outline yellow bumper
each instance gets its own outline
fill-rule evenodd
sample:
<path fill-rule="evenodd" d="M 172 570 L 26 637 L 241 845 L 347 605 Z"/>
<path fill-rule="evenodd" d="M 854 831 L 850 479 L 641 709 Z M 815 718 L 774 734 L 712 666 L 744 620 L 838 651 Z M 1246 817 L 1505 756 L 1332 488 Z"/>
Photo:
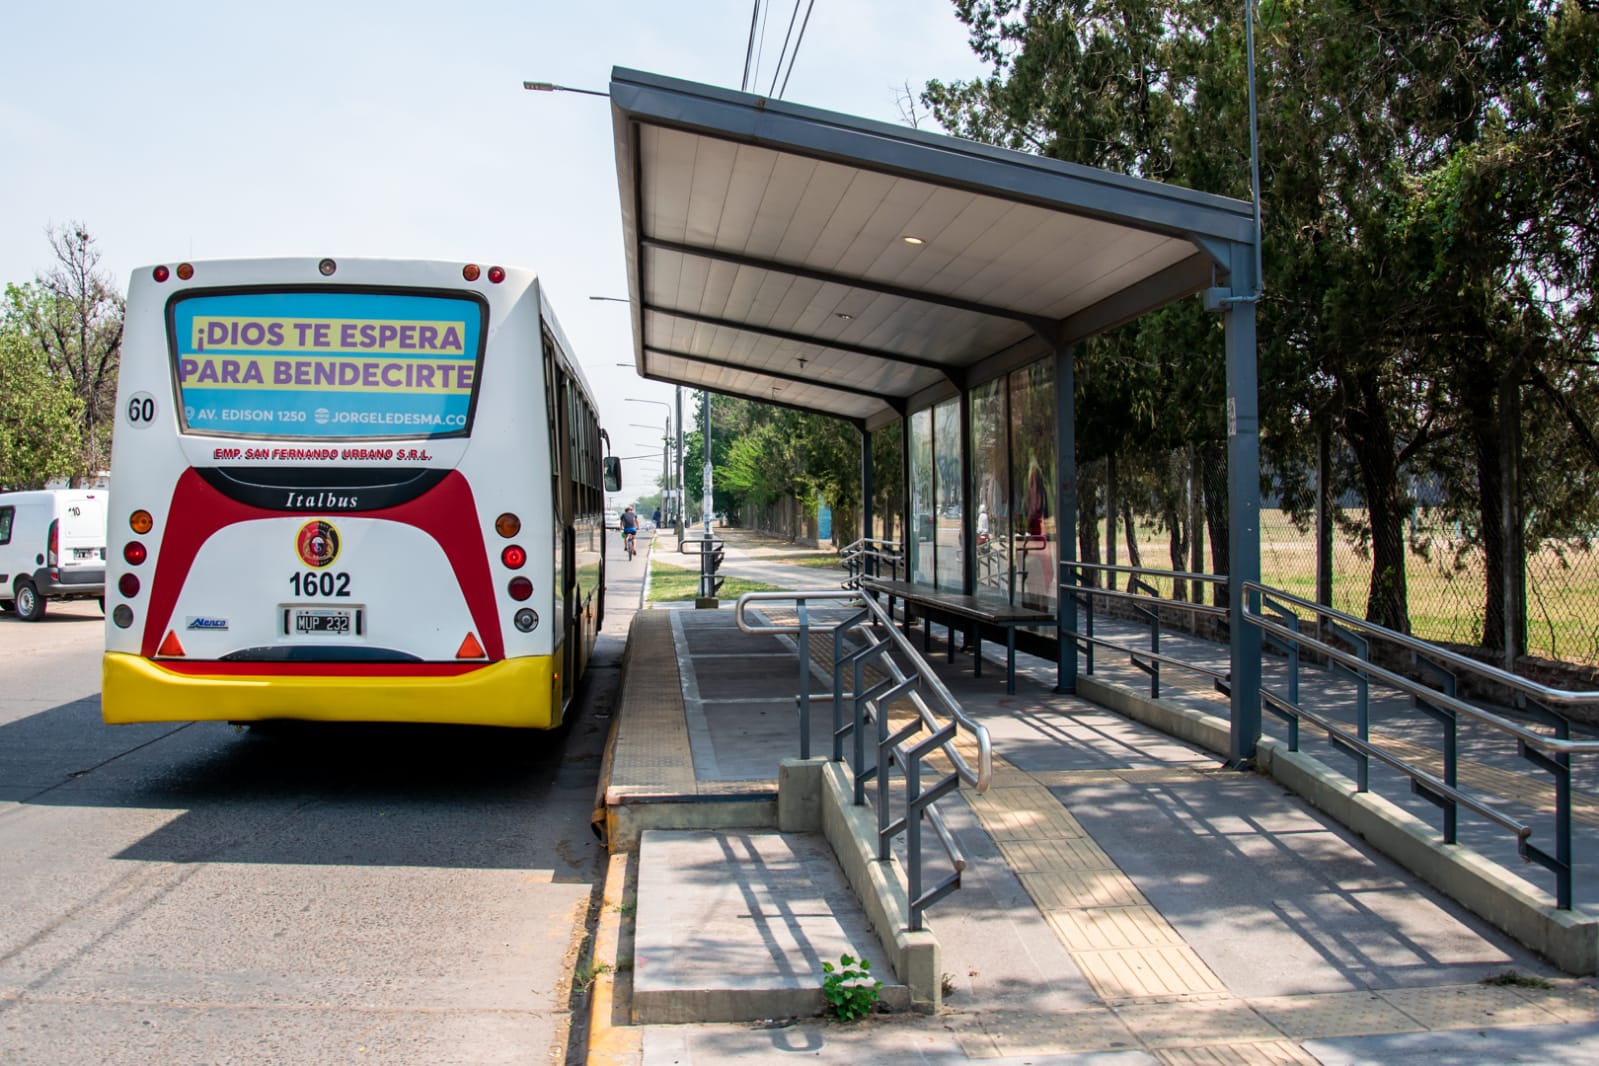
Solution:
<path fill-rule="evenodd" d="M 197 675 L 175 672 L 137 655 L 109 652 L 103 656 L 102 717 L 109 724 L 202 720 L 251 721 L 282 719 L 352 722 L 443 723 L 549 729 L 561 722 L 561 683 L 552 657 L 527 657 L 493 663 L 455 676 L 313 676 L 262 674 Z"/>

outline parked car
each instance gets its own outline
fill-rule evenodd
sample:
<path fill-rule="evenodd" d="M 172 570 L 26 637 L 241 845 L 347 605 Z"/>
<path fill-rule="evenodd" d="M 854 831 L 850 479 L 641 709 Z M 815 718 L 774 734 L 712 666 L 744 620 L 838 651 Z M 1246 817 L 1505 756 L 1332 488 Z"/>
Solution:
<path fill-rule="evenodd" d="M 603 524 L 605 529 L 620 529 L 620 514 L 618 511 L 609 509 L 604 512 Z"/>
<path fill-rule="evenodd" d="M 97 490 L 42 490 L 0 494 L 0 610 L 14 610 L 20 620 L 36 621 L 43 617 L 47 600 L 98 599 L 104 608 L 107 519 L 107 491 Z"/>

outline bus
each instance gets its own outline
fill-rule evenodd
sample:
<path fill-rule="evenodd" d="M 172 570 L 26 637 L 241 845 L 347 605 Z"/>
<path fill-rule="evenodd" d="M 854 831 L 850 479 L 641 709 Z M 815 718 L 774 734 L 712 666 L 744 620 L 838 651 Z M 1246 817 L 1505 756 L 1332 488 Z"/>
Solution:
<path fill-rule="evenodd" d="M 549 729 L 562 723 L 602 625 L 605 572 L 603 505 L 608 480 L 619 489 L 620 467 L 606 452 L 593 398 L 537 277 L 529 271 L 466 263 L 308 258 L 183 262 L 139 269 L 129 284 L 109 494 L 102 711 L 106 723 L 213 720 L 247 723 L 282 719 L 463 724 Z"/>

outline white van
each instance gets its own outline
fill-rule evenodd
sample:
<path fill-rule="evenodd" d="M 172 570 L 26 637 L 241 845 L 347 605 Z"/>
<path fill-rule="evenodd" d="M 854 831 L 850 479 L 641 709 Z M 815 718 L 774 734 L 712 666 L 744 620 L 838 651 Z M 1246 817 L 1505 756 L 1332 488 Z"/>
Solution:
<path fill-rule="evenodd" d="M 104 608 L 107 529 L 107 489 L 83 490 L 64 489 L 0 493 L 0 610 L 13 610 L 21 620 L 36 621 L 44 616 L 47 599 L 99 599 Z"/>

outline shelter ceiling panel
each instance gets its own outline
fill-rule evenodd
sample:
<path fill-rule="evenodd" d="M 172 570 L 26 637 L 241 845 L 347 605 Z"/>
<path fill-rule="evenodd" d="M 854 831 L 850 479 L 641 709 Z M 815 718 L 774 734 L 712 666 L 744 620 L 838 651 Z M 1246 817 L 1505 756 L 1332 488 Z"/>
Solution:
<path fill-rule="evenodd" d="M 1230 275 L 1255 232 L 1250 204 L 1121 175 L 737 92 L 618 69 L 610 86 L 631 296 L 636 300 L 635 353 L 651 377 L 803 406 L 815 397 L 818 409 L 877 419 L 1048 353 L 1056 340 L 1091 336 L 1204 287 L 1248 284 Z"/>
<path fill-rule="evenodd" d="M 667 153 L 644 175 L 644 235 L 783 264 L 796 264 L 849 277 L 1063 320 L 1109 294 L 1108 288 L 1144 266 L 1153 271 L 1192 255 L 1195 245 L 1183 239 L 959 189 L 657 127 L 641 129 L 644 148 Z M 749 321 L 775 325 L 810 307 L 804 292 L 762 278 L 755 287 L 705 293 L 694 288 L 708 275 L 696 272 L 675 276 L 678 292 L 665 289 L 646 272 L 650 300 L 723 317 L 730 306 L 743 306 Z M 1163 258 L 1143 259 L 1153 248 L 1167 248 Z M 907 234 L 924 240 L 920 246 L 903 241 Z"/>
<path fill-rule="evenodd" d="M 838 283 L 798 277 L 750 265 L 707 260 L 675 250 L 650 246 L 644 252 L 647 306 L 661 310 L 685 310 L 712 318 L 732 320 L 737 314 L 753 326 L 813 336 L 821 341 L 882 350 L 955 367 L 969 362 L 970 351 L 990 352 L 1011 343 L 1028 331 L 1018 322 Z"/>
<path fill-rule="evenodd" d="M 799 377 L 814 378 L 869 390 L 885 396 L 903 397 L 944 379 L 938 369 L 827 347 L 824 343 L 774 337 L 727 326 L 713 325 L 675 317 L 666 312 L 652 311 L 645 315 L 646 349 L 658 353 L 675 353 L 741 368 L 759 369 Z"/>
<path fill-rule="evenodd" d="M 887 405 L 880 399 L 830 388 L 824 383 L 796 383 L 766 376 L 754 371 L 727 371 L 679 357 L 650 353 L 650 375 L 696 388 L 706 388 L 718 393 L 741 396 L 749 399 L 823 411 L 854 420 L 864 420 L 887 409 Z"/>

